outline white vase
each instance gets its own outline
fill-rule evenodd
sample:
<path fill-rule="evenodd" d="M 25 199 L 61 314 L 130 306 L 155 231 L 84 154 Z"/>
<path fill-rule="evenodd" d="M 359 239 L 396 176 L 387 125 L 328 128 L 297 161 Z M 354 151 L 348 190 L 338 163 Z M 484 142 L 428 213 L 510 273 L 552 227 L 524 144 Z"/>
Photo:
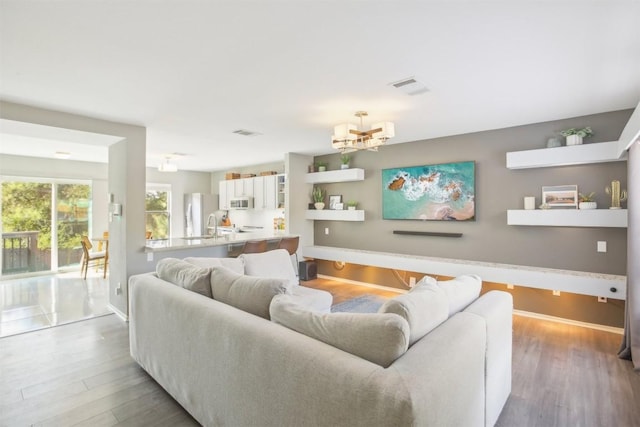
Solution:
<path fill-rule="evenodd" d="M 321 202 L 317 202 L 313 204 L 316 210 L 323 210 L 325 206 L 325 203 Z"/>
<path fill-rule="evenodd" d="M 348 206 L 347 209 L 350 210 L 356 210 L 356 206 Z"/>
<path fill-rule="evenodd" d="M 341 168 L 342 170 L 347 169 L 349 169 L 350 165 L 349 167 L 349 164 L 341 164 Z"/>
<path fill-rule="evenodd" d="M 582 136 L 576 135 L 570 135 L 566 137 L 566 145 L 568 146 L 577 145 L 581 145 L 583 141 L 583 140 Z"/>
<path fill-rule="evenodd" d="M 318 166 L 318 172 L 325 172 L 326 170 L 326 166 Z"/>
<path fill-rule="evenodd" d="M 586 210 L 597 209 L 597 203 L 595 202 L 579 202 L 579 209 L 582 210 Z"/>

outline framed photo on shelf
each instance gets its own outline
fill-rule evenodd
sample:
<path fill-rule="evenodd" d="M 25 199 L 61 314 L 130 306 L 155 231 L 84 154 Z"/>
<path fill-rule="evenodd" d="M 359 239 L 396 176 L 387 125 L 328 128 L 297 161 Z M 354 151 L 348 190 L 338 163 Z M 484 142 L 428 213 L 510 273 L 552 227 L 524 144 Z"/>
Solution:
<path fill-rule="evenodd" d="M 336 210 L 338 209 L 337 205 L 342 203 L 342 196 L 340 195 L 330 195 L 329 198 L 329 209 L 332 210 Z"/>
<path fill-rule="evenodd" d="M 547 205 L 551 208 L 569 208 L 578 209 L 578 190 L 577 185 L 564 185 L 562 186 L 542 186 L 542 203 Z"/>
<path fill-rule="evenodd" d="M 336 203 L 335 206 L 335 210 L 344 210 L 344 204 L 342 203 Z"/>

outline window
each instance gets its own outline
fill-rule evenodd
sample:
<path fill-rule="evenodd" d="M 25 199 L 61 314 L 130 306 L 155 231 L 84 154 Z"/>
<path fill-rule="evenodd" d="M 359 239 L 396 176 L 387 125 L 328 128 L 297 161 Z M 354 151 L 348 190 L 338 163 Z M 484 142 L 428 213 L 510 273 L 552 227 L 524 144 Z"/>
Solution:
<path fill-rule="evenodd" d="M 170 225 L 170 186 L 152 185 L 147 186 L 145 201 L 146 220 L 146 227 L 147 239 L 169 239 L 171 234 Z"/>

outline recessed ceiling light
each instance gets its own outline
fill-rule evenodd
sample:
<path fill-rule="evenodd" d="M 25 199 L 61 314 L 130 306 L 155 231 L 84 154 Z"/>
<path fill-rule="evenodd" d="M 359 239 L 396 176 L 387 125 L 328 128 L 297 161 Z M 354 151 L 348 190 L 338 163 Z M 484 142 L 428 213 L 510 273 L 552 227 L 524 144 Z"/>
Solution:
<path fill-rule="evenodd" d="M 71 153 L 69 152 L 57 151 L 54 153 L 54 157 L 58 159 L 68 159 L 71 157 Z"/>
<path fill-rule="evenodd" d="M 239 129 L 232 132 L 232 133 L 244 136 L 256 136 L 261 135 L 260 133 L 244 129 Z"/>

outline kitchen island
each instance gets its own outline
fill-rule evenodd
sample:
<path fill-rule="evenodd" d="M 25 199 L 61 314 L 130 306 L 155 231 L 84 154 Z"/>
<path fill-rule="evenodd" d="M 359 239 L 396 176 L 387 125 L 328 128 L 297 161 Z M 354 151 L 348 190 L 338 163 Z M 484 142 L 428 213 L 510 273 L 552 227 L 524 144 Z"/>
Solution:
<path fill-rule="evenodd" d="M 155 257 L 162 258 L 172 257 L 181 258 L 195 256 L 218 257 L 236 256 L 240 253 L 245 242 L 251 240 L 267 240 L 269 249 L 275 249 L 278 245 L 280 239 L 287 237 L 295 237 L 295 235 L 271 231 L 240 232 L 236 233 L 226 233 L 216 236 L 183 237 L 179 238 L 152 240 L 148 240 L 144 248 L 144 252 L 148 254 L 147 259 L 150 263 Z"/>

